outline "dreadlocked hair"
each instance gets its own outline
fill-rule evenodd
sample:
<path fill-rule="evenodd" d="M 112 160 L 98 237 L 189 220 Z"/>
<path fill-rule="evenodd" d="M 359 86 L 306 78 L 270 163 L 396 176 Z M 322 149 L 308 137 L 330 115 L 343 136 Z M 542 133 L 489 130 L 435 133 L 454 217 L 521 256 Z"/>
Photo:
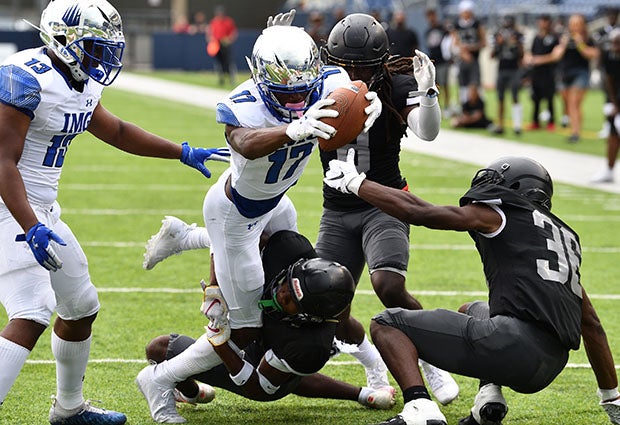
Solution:
<path fill-rule="evenodd" d="M 387 123 L 387 140 L 391 140 L 391 132 L 393 128 L 400 128 L 399 140 L 406 134 L 407 124 L 393 103 L 392 98 L 392 92 L 393 88 L 392 81 L 392 75 L 396 74 L 413 75 L 413 63 L 411 57 L 392 56 L 383 64 L 381 70 L 374 75 L 369 84 L 369 90 L 376 91 L 384 107 L 388 110 Z"/>
<path fill-rule="evenodd" d="M 387 59 L 386 66 L 390 74 L 398 74 L 413 75 L 413 57 L 392 56 Z"/>

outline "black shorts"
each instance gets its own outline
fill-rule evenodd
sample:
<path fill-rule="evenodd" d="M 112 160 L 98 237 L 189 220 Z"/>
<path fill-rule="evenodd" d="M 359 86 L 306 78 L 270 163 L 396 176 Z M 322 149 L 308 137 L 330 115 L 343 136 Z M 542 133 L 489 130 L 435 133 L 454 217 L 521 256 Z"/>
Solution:
<path fill-rule="evenodd" d="M 399 329 L 409 337 L 417 348 L 420 358 L 444 370 L 509 387 L 515 391 L 522 393 L 534 393 L 548 386 L 563 369 L 568 361 L 568 351 L 554 335 L 540 328 L 536 324 L 505 316 L 488 317 L 488 306 L 481 301 L 472 304 L 467 314 L 442 309 L 432 310 L 407 310 L 398 308 L 388 309 L 373 318 L 378 323 Z"/>
<path fill-rule="evenodd" d="M 191 377 L 190 378 L 210 385 L 215 387 L 224 389 L 242 396 L 249 398 L 242 387 L 238 386 L 232 381 L 226 368 L 223 363 L 209 370 Z M 170 334 L 166 359 L 170 359 L 176 356 L 185 350 L 196 340 L 188 336 L 175 334 Z M 273 395 L 269 395 L 267 401 L 277 400 L 289 394 L 293 393 L 301 380 L 301 376 L 295 376 L 280 387 Z M 244 351 L 244 359 L 250 363 L 256 368 L 265 352 L 258 343 L 251 343 Z"/>
<path fill-rule="evenodd" d="M 320 257 L 333 261 L 337 261 L 349 270 L 357 284 L 363 271 L 366 262 L 371 273 L 377 270 L 389 270 L 405 276 L 409 260 L 409 225 L 383 212 L 377 208 L 370 208 L 343 212 L 324 209 L 321 218 L 316 250 Z"/>

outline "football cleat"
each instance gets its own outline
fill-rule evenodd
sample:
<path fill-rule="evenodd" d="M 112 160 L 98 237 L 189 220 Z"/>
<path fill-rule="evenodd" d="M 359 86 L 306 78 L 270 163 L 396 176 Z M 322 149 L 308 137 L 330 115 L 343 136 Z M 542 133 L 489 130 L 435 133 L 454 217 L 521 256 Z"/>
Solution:
<path fill-rule="evenodd" d="M 427 399 L 415 399 L 405 404 L 402 413 L 376 425 L 447 425 L 447 421 L 445 417 L 439 409 L 438 405 L 434 401 Z"/>
<path fill-rule="evenodd" d="M 422 360 L 419 360 L 424 375 L 429 385 L 431 391 L 437 400 L 443 405 L 447 405 L 457 398 L 459 394 L 459 386 L 453 378 L 448 372 L 438 368 Z"/>
<path fill-rule="evenodd" d="M 155 265 L 172 255 L 178 255 L 182 253 L 181 242 L 187 235 L 191 231 L 197 227 L 195 223 L 189 225 L 177 217 L 171 216 L 166 216 L 162 221 L 162 225 L 159 231 L 149 239 L 146 245 L 146 250 L 144 257 L 143 268 L 150 271 Z"/>
<path fill-rule="evenodd" d="M 207 384 L 201 382 L 195 381 L 198 386 L 198 394 L 194 397 L 189 397 L 185 396 L 182 392 L 175 388 L 174 391 L 174 398 L 175 402 L 180 403 L 185 403 L 193 405 L 200 404 L 205 404 L 211 402 L 215 397 L 215 389 L 211 386 Z"/>
<path fill-rule="evenodd" d="M 151 416 L 155 422 L 162 423 L 185 423 L 187 422 L 176 410 L 174 395 L 174 384 L 169 386 L 158 383 L 155 379 L 155 369 L 157 365 L 150 365 L 141 370 L 136 378 L 135 382 L 147 401 Z"/>
<path fill-rule="evenodd" d="M 388 373 L 387 367 L 380 357 L 371 367 L 366 367 L 365 370 L 367 381 L 367 386 L 374 389 L 379 389 L 390 386 L 387 371 Z"/>
<path fill-rule="evenodd" d="M 614 181 L 614 175 L 613 170 L 606 167 L 595 174 L 591 177 L 590 182 L 593 183 L 613 183 Z"/>
<path fill-rule="evenodd" d="M 494 384 L 487 384 L 480 388 L 474 400 L 474 405 L 469 416 L 460 420 L 458 425 L 501 425 L 501 422 L 506 415 L 508 410 L 507 404 L 501 392 L 501 387 Z"/>
<path fill-rule="evenodd" d="M 606 402 L 601 401 L 600 404 L 606 412 L 609 417 L 611 423 L 613 424 L 620 425 L 620 399 L 609 401 L 604 401 Z"/>
<path fill-rule="evenodd" d="M 372 392 L 360 403 L 370 408 L 381 410 L 387 410 L 393 407 L 395 401 L 395 397 L 396 389 L 390 386 L 387 386 L 379 389 L 375 389 L 369 388 Z"/>
<path fill-rule="evenodd" d="M 90 400 L 85 401 L 81 406 L 75 409 L 68 410 L 63 408 L 54 397 L 49 414 L 49 421 L 51 425 L 120 425 L 125 424 L 127 419 L 125 415 L 121 413 L 107 410 L 93 406 Z"/>

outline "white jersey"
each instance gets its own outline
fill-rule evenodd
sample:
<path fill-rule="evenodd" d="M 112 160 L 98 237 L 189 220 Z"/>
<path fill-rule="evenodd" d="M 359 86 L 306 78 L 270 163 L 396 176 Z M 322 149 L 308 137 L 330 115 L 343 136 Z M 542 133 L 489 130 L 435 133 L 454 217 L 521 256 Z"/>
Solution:
<path fill-rule="evenodd" d="M 93 112 L 101 97 L 103 86 L 91 81 L 86 82 L 82 93 L 72 88 L 70 83 L 62 73 L 55 68 L 44 47 L 21 51 L 7 58 L 0 67 L 0 102 L 13 106 L 31 118 L 31 123 L 26 136 L 23 152 L 18 166 L 30 202 L 47 205 L 51 204 L 56 200 L 58 187 L 62 166 L 70 144 L 75 136 L 84 132 L 89 125 Z"/>
<path fill-rule="evenodd" d="M 258 215 L 272 208 L 286 191 L 297 182 L 309 160 L 310 155 L 318 144 L 316 136 L 300 141 L 291 141 L 270 154 L 253 160 L 247 159 L 231 148 L 231 182 L 235 204 L 241 213 L 248 217 Z M 253 80 L 247 80 L 232 91 L 228 98 L 217 105 L 217 122 L 233 126 L 256 129 L 276 127 L 285 124 L 281 118 L 271 113 L 263 101 Z M 326 67 L 321 99 L 326 98 L 333 90 L 344 85 L 350 81 L 348 74 L 340 67 Z"/>

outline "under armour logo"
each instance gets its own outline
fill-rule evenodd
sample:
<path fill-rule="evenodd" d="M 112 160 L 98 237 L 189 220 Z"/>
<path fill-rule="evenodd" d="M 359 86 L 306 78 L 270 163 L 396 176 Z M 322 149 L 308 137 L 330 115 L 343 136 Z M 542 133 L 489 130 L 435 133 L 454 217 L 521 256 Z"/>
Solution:
<path fill-rule="evenodd" d="M 88 99 L 86 102 L 86 106 L 88 107 L 92 107 L 93 103 L 93 99 Z"/>
<path fill-rule="evenodd" d="M 248 224 L 248 228 L 246 229 L 251 230 L 253 229 L 251 228 L 258 224 L 258 221 L 256 221 L 253 223 Z"/>

